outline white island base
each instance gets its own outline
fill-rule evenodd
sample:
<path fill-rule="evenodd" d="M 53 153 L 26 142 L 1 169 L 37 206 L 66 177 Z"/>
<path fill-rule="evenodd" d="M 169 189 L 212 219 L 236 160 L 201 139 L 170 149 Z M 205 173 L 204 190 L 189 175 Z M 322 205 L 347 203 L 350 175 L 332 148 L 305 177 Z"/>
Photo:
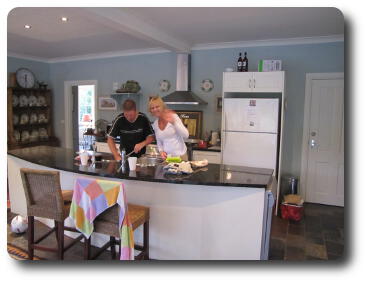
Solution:
<path fill-rule="evenodd" d="M 150 225 L 149 244 L 150 258 L 162 260 L 260 260 L 263 247 L 263 230 L 267 229 L 264 224 L 264 217 L 266 189 L 262 188 L 219 186 L 208 186 L 140 181 L 108 178 L 109 180 L 122 181 L 125 187 L 128 202 L 150 207 Z M 26 216 L 26 202 L 19 169 L 23 167 L 47 170 L 56 170 L 42 166 L 8 155 L 8 177 L 11 207 L 11 212 Z M 80 176 L 105 179 L 98 176 L 84 175 L 60 170 L 62 188 L 66 190 L 73 189 L 75 179 Z M 93 245 L 100 246 L 107 241 L 110 237 L 94 233 L 91 240 Z M 142 229 L 138 228 L 134 233 L 135 243 L 142 243 Z M 38 219 L 49 226 L 53 228 L 53 221 L 44 219 Z M 66 221 L 67 226 L 73 225 L 69 217 Z"/>

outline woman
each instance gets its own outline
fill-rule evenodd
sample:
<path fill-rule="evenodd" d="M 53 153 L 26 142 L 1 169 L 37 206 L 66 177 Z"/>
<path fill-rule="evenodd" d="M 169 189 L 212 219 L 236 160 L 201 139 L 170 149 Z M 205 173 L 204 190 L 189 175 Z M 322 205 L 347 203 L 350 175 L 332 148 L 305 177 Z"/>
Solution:
<path fill-rule="evenodd" d="M 182 160 L 187 160 L 187 153 L 186 155 L 187 148 L 183 139 L 187 139 L 189 137 L 189 133 L 178 116 L 175 112 L 167 108 L 165 104 L 162 99 L 158 96 L 157 96 L 150 99 L 148 109 L 153 116 L 157 118 L 153 123 L 153 127 L 157 143 L 158 149 L 162 158 L 166 159 L 168 155 L 173 156 L 180 156 Z"/>

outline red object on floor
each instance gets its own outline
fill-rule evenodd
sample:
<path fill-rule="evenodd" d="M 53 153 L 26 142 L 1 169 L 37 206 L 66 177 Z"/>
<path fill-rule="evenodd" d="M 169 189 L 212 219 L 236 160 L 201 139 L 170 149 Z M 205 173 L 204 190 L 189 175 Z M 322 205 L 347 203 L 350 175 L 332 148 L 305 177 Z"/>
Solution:
<path fill-rule="evenodd" d="M 302 219 L 304 211 L 304 207 L 290 204 L 281 204 L 281 215 L 283 219 L 288 219 L 296 221 L 298 221 Z"/>

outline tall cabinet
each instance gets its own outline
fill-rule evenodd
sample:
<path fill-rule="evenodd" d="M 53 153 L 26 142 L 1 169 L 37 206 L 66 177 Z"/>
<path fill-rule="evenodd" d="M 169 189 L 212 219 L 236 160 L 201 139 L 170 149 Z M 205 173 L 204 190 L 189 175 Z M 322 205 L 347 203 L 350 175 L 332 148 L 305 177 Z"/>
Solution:
<path fill-rule="evenodd" d="M 278 122 L 278 143 L 276 153 L 268 153 L 270 154 L 274 154 L 275 162 L 274 174 L 277 180 L 276 197 L 276 213 L 278 210 L 280 191 L 280 181 L 281 171 L 283 135 L 285 100 L 285 76 L 284 71 L 279 71 L 275 72 L 223 72 L 223 90 L 222 97 L 223 101 L 222 122 L 222 161 L 231 160 L 231 158 L 223 158 L 223 154 L 225 154 L 223 138 L 225 139 L 227 125 L 225 107 L 227 102 L 230 104 L 234 104 L 229 102 L 241 101 L 241 98 L 250 99 L 274 98 L 279 100 L 279 113 L 280 111 Z M 239 104 L 235 107 L 238 111 L 234 112 L 244 116 L 242 118 L 238 117 L 234 117 L 240 124 L 242 120 L 254 119 L 254 121 L 261 121 L 261 117 L 256 117 L 256 115 L 261 115 L 261 113 L 256 113 L 251 110 L 251 105 L 245 107 L 246 109 L 238 109 L 236 108 L 243 107 Z M 253 154 L 258 149 L 254 148 L 250 151 L 256 160 L 257 157 Z M 258 143 L 265 142 L 265 141 L 259 138 Z M 248 135 L 247 138 L 254 136 L 255 135 Z M 266 111 L 266 108 L 262 107 L 263 111 Z M 256 143 L 251 143 L 256 147 Z M 232 166 L 237 164 L 228 164 Z M 258 137 L 262 136 L 258 133 Z M 266 153 L 262 152 L 259 155 Z"/>
<path fill-rule="evenodd" d="M 52 92 L 50 89 L 30 88 L 27 89 L 18 87 L 8 87 L 7 92 L 7 133 L 8 149 L 12 149 L 28 147 L 40 145 L 45 145 L 58 146 L 58 139 L 54 137 L 52 125 Z"/>

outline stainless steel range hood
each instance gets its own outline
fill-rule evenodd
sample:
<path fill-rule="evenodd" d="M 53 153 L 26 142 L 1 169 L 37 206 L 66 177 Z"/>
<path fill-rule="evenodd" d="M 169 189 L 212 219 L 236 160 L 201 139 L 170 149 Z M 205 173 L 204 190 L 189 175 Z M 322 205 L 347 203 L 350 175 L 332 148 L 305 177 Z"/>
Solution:
<path fill-rule="evenodd" d="M 179 53 L 181 54 L 177 54 L 177 68 L 176 87 L 176 91 L 164 97 L 162 97 L 163 101 L 167 104 L 175 104 L 180 105 L 184 104 L 189 105 L 204 105 L 208 103 L 195 94 L 190 90 L 190 80 L 191 74 L 190 70 L 191 66 L 190 54 L 183 54 Z"/>

